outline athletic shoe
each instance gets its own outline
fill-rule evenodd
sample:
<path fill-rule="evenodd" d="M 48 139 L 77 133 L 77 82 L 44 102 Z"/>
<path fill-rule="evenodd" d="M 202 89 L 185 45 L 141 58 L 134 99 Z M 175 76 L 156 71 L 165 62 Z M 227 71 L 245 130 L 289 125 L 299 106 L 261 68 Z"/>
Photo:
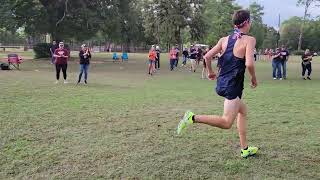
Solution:
<path fill-rule="evenodd" d="M 58 84 L 60 82 L 57 80 L 56 79 L 55 84 Z"/>
<path fill-rule="evenodd" d="M 273 80 L 277 80 L 277 78 L 273 78 Z"/>
<path fill-rule="evenodd" d="M 69 83 L 65 80 L 64 79 L 64 84 L 68 84 Z"/>
<path fill-rule="evenodd" d="M 87 84 L 87 80 L 85 80 L 84 83 Z"/>
<path fill-rule="evenodd" d="M 241 152 L 241 157 L 246 158 L 250 156 L 252 156 L 256 154 L 258 150 L 258 148 L 256 147 L 248 147 L 248 149 L 246 150 L 242 149 Z"/>
<path fill-rule="evenodd" d="M 309 77 L 306 78 L 309 80 L 311 80 L 311 78 Z"/>
<path fill-rule="evenodd" d="M 181 119 L 178 125 L 177 130 L 177 132 L 178 136 L 181 132 L 183 130 L 189 125 L 193 124 L 193 122 L 192 118 L 194 115 L 195 114 L 190 111 L 187 111 L 184 116 L 183 119 Z"/>
<path fill-rule="evenodd" d="M 279 80 L 283 80 L 281 77 Z"/>
<path fill-rule="evenodd" d="M 304 77 L 301 79 L 306 80 L 306 78 Z"/>

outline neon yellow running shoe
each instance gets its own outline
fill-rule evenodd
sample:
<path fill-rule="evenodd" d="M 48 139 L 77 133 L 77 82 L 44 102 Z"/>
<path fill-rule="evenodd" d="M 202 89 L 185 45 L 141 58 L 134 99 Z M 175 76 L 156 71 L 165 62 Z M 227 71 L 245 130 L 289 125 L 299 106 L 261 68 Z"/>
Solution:
<path fill-rule="evenodd" d="M 248 147 L 248 149 L 246 150 L 242 149 L 241 151 L 241 155 L 243 158 L 247 158 L 247 157 L 255 155 L 257 153 L 258 149 L 257 147 Z"/>
<path fill-rule="evenodd" d="M 194 116 L 194 113 L 190 111 L 187 111 L 184 116 L 183 119 L 181 119 L 177 128 L 177 134 L 179 135 L 183 129 L 184 130 L 188 125 L 194 124 L 193 123 L 192 117 Z"/>

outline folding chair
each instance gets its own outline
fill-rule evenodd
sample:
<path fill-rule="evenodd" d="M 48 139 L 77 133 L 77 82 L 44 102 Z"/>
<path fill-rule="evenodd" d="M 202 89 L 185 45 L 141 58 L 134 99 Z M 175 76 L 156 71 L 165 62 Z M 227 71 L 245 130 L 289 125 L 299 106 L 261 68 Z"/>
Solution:
<path fill-rule="evenodd" d="M 128 54 L 125 52 L 124 51 L 121 57 L 122 61 L 128 61 Z"/>
<path fill-rule="evenodd" d="M 113 58 L 112 56 L 113 62 L 114 62 L 118 60 L 119 60 L 119 58 L 116 52 L 114 53 L 113 54 Z"/>
<path fill-rule="evenodd" d="M 16 54 L 8 54 L 8 62 L 9 66 L 11 66 L 18 70 L 20 70 L 20 65 L 22 62 L 22 58 L 20 57 Z"/>

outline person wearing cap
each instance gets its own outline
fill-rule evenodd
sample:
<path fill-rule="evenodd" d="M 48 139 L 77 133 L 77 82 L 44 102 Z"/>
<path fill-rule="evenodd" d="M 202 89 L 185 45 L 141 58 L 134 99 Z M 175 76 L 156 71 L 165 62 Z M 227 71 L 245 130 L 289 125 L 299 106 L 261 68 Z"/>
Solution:
<path fill-rule="evenodd" d="M 64 48 L 64 43 L 62 42 L 59 43 L 59 48 L 55 50 L 54 55 L 55 59 L 56 73 L 56 84 L 60 83 L 59 82 L 60 76 L 60 72 L 62 69 L 64 81 L 65 84 L 69 83 L 67 81 L 67 63 L 69 56 L 69 52 L 68 50 Z"/>
<path fill-rule="evenodd" d="M 88 45 L 83 44 L 81 47 L 81 49 L 79 53 L 80 61 L 80 72 L 78 81 L 78 85 L 80 83 L 82 78 L 82 74 L 84 73 L 84 83 L 87 84 L 88 72 L 88 70 L 90 62 L 91 57 L 91 53 L 88 47 L 86 46 Z"/>

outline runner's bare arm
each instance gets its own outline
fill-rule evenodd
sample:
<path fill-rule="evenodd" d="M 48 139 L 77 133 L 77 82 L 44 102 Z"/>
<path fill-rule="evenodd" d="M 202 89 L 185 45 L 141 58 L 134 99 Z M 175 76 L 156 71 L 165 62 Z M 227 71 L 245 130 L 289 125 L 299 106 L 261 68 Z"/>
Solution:
<path fill-rule="evenodd" d="M 211 65 L 211 62 L 213 58 L 214 57 L 219 53 L 222 51 L 222 46 L 223 38 L 221 38 L 217 44 L 204 56 L 204 60 L 205 60 L 207 65 L 208 73 L 213 73 Z"/>
<path fill-rule="evenodd" d="M 254 51 L 256 44 L 256 39 L 250 36 L 249 41 L 246 47 L 246 66 L 248 69 L 249 73 L 251 77 L 251 85 L 254 89 L 257 85 L 257 82 L 256 77 L 254 63 Z"/>

